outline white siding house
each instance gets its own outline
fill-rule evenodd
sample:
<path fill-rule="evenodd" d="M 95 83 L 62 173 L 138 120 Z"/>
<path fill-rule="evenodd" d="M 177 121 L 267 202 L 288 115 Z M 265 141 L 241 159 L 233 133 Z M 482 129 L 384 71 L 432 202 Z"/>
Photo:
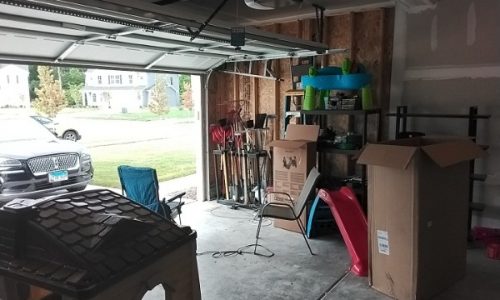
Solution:
<path fill-rule="evenodd" d="M 86 71 L 85 81 L 85 85 L 82 91 L 83 95 L 83 106 L 96 107 L 103 109 L 108 109 L 117 112 L 132 112 L 137 111 L 148 106 L 150 97 L 150 91 L 154 85 L 156 74 L 127 71 L 106 70 L 96 69 L 90 69 Z M 167 93 L 168 105 L 171 107 L 180 105 L 179 88 L 179 75 L 175 74 L 165 74 L 167 83 Z"/>
<path fill-rule="evenodd" d="M 19 108 L 26 108 L 30 107 L 29 86 L 29 75 L 28 66 L 20 65 L 6 65 L 0 64 L 0 108 L 12 107 Z"/>

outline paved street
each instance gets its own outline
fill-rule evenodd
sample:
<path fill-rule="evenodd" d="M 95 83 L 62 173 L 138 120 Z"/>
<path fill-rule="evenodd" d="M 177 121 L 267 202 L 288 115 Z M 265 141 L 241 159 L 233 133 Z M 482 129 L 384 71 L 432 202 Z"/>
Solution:
<path fill-rule="evenodd" d="M 187 120 L 164 120 L 144 122 L 138 121 L 111 120 L 72 118 L 62 116 L 59 118 L 61 123 L 66 123 L 78 130 L 82 137 L 79 142 L 90 148 L 102 146 L 142 142 L 160 141 L 169 140 L 169 146 L 174 150 L 193 146 L 193 136 L 195 132 L 195 123 Z"/>

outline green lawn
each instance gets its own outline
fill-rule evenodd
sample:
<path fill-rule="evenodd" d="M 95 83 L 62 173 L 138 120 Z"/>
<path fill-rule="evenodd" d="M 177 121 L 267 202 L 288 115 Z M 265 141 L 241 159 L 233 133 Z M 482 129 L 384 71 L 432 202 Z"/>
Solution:
<path fill-rule="evenodd" d="M 94 168 L 94 177 L 92 184 L 101 186 L 119 188 L 120 186 L 119 179 L 117 173 L 117 167 L 120 165 L 126 165 L 148 167 L 156 168 L 159 181 L 163 181 L 189 175 L 195 173 L 195 155 L 193 150 L 164 150 L 165 148 L 146 143 L 139 143 L 137 144 L 132 144 L 93 148 L 91 150 Z"/>
<path fill-rule="evenodd" d="M 94 110 L 90 109 L 86 110 L 70 109 L 66 109 L 64 113 L 72 114 L 77 117 L 82 117 L 94 119 L 119 120 L 140 121 L 150 121 L 166 119 L 186 119 L 194 117 L 193 111 L 182 109 L 176 108 L 170 108 L 169 113 L 162 115 L 158 115 L 153 113 L 148 110 L 143 110 L 139 112 L 121 113 L 108 113 Z"/>

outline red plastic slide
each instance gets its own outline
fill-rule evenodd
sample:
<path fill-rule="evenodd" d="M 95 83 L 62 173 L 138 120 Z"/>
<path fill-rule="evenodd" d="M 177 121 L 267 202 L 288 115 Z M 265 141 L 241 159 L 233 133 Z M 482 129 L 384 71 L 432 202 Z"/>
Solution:
<path fill-rule="evenodd" d="M 361 207 L 353 191 L 348 187 L 343 186 L 338 191 L 321 189 L 318 195 L 329 207 L 339 228 L 352 260 L 352 267 L 351 271 L 358 276 L 368 276 L 368 243 L 367 220 Z"/>

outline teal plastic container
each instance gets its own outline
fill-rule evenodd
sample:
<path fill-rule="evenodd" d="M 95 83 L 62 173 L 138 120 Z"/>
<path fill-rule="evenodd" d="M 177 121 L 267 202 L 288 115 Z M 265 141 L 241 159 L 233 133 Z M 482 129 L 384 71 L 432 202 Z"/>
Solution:
<path fill-rule="evenodd" d="M 322 90 L 355 90 L 360 89 L 365 86 L 371 82 L 371 76 L 368 74 L 349 74 L 347 75 L 328 75 L 308 76 L 306 75 L 301 77 L 302 86 L 311 86 L 317 89 Z"/>

